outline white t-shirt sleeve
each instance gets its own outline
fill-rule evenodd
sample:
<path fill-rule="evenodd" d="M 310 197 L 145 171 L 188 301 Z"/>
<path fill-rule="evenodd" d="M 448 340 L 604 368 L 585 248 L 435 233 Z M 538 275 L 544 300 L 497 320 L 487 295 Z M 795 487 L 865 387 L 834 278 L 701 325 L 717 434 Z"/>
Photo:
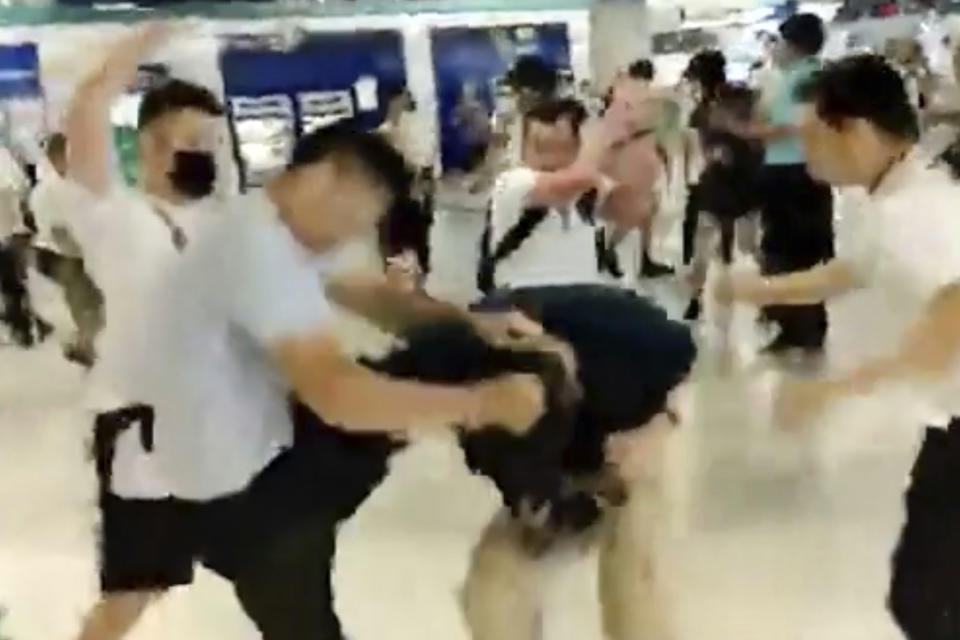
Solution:
<path fill-rule="evenodd" d="M 306 335 L 320 331 L 332 321 L 333 311 L 325 296 L 320 267 L 306 257 L 286 231 L 272 226 L 240 223 L 237 230 L 236 251 L 230 252 L 226 266 L 229 283 L 231 322 L 252 336 L 258 343 L 265 345 L 286 338 Z"/>
<path fill-rule="evenodd" d="M 493 188 L 491 210 L 491 241 L 495 247 L 503 237 L 518 221 L 522 212 L 526 206 L 526 200 L 536 184 L 538 175 L 536 171 L 526 168 L 516 168 L 506 171 L 500 175 Z"/>

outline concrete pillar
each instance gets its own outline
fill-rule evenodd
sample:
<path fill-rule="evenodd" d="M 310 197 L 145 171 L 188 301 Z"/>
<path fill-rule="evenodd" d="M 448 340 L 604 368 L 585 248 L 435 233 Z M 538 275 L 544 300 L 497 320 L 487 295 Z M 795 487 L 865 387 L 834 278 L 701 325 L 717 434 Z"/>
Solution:
<path fill-rule="evenodd" d="M 638 58 L 651 56 L 651 36 L 646 5 L 642 0 L 597 0 L 591 11 L 591 57 L 594 81 L 600 86 L 606 86 L 612 79 L 616 72 Z"/>

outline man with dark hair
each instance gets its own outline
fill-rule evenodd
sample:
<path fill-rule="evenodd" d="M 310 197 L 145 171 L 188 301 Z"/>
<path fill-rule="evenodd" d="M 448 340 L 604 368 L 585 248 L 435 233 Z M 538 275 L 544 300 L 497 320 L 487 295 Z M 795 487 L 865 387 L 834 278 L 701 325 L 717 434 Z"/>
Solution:
<path fill-rule="evenodd" d="M 83 256 L 85 268 L 104 295 L 105 327 L 96 340 L 97 360 L 91 375 L 92 407 L 97 413 L 94 438 L 96 463 L 100 484 L 100 575 L 102 598 L 89 614 L 80 637 L 85 640 L 102 640 L 123 637 L 155 595 L 177 581 L 181 568 L 155 560 L 184 542 L 183 511 L 170 504 L 170 483 L 158 476 L 150 453 L 153 449 L 152 408 L 143 403 L 145 392 L 128 375 L 127 334 L 137 331 L 156 282 L 213 217 L 208 204 L 217 180 L 217 167 L 214 157 L 222 130 L 223 108 L 208 89 L 174 79 L 147 91 L 138 110 L 138 188 L 126 188 L 111 163 L 113 139 L 109 117 L 112 102 L 135 81 L 139 62 L 168 39 L 170 27 L 154 24 L 125 36 L 109 52 L 102 64 L 79 84 L 66 113 L 65 126 L 67 145 L 66 179 L 55 181 L 57 206 L 70 206 L 63 216 Z"/>
<path fill-rule="evenodd" d="M 557 70 L 537 55 L 524 55 L 517 58 L 512 68 L 507 75 L 507 81 L 512 90 L 516 93 L 518 110 L 521 114 L 537 103 L 555 97 L 557 92 L 559 81 Z"/>
<path fill-rule="evenodd" d="M 894 558 L 889 607 L 909 640 L 951 640 L 958 637 L 960 614 L 960 510 L 956 498 L 960 460 L 960 420 L 956 400 L 960 385 L 955 364 L 960 350 L 960 219 L 957 215 L 960 187 L 943 167 L 931 166 L 915 148 L 919 133 L 918 120 L 900 75 L 880 57 L 863 55 L 832 63 L 801 92 L 810 105 L 802 130 L 810 174 L 835 186 L 861 186 L 869 191 L 869 205 L 850 221 L 859 228 L 848 253 L 805 271 L 767 278 L 742 277 L 721 283 L 718 293 L 722 300 L 737 299 L 754 303 L 788 305 L 817 303 L 870 281 L 885 293 L 883 313 L 900 322 L 903 337 L 892 354 L 863 364 L 852 372 L 832 380 L 795 383 L 786 388 L 783 405 L 795 413 L 787 418 L 799 421 L 826 402 L 873 391 L 905 389 L 928 415 L 924 444 L 912 471 L 912 485 L 906 495 L 907 520 Z"/>
<path fill-rule="evenodd" d="M 537 104 L 556 98 L 559 81 L 557 70 L 537 55 L 524 55 L 517 58 L 513 66 L 506 74 L 506 82 L 513 95 L 512 107 L 505 112 L 496 114 L 494 130 L 496 136 L 505 140 L 504 163 L 509 169 L 521 163 L 523 139 L 523 118 L 525 113 Z"/>
<path fill-rule="evenodd" d="M 221 217 L 184 255 L 161 285 L 137 334 L 129 336 L 131 373 L 155 414 L 156 445 L 151 455 L 159 476 L 169 483 L 171 508 L 186 509 L 189 538 L 152 556 L 176 576 L 166 587 L 190 583 L 194 558 L 233 582 L 243 607 L 268 639 L 324 638 L 337 623 L 322 600 L 330 598 L 330 547 L 334 533 L 328 513 L 338 480 L 316 468 L 306 483 L 300 473 L 314 465 L 310 451 L 295 445 L 288 400 L 291 394 L 328 424 L 353 432 L 402 434 L 460 426 L 469 430 L 495 424 L 521 433 L 533 424 L 543 406 L 543 390 L 536 378 L 519 375 L 459 386 L 395 380 L 363 366 L 345 351 L 337 336 L 337 298 L 373 314 L 412 322 L 411 318 L 459 318 L 483 326 L 483 320 L 441 303 L 391 288 L 377 271 L 359 275 L 339 273 L 338 253 L 353 242 L 370 241 L 390 205 L 409 190 L 409 175 L 403 159 L 381 136 L 340 125 L 310 133 L 297 143 L 289 168 L 259 191 L 239 198 L 228 205 L 237 215 Z"/>
<path fill-rule="evenodd" d="M 780 40 L 773 54 L 775 63 L 781 70 L 779 84 L 770 99 L 760 122 L 750 125 L 728 122 L 727 126 L 733 133 L 765 143 L 765 167 L 760 179 L 761 218 L 763 230 L 761 251 L 763 272 L 772 275 L 806 269 L 830 259 L 834 253 L 832 192 L 828 186 L 812 178 L 807 170 L 803 143 L 797 131 L 801 108 L 794 92 L 820 67 L 817 57 L 824 44 L 825 28 L 820 18 L 812 14 L 795 14 L 780 25 Z M 821 303 L 794 307 L 771 306 L 764 310 L 764 316 L 779 325 L 780 333 L 765 350 L 773 355 L 799 349 L 809 354 L 817 354 L 823 349 L 828 327 L 827 310 Z"/>
<path fill-rule="evenodd" d="M 654 80 L 655 74 L 655 68 L 652 61 L 648 59 L 638 59 L 630 65 L 627 70 L 628 76 L 636 80 L 651 82 Z"/>

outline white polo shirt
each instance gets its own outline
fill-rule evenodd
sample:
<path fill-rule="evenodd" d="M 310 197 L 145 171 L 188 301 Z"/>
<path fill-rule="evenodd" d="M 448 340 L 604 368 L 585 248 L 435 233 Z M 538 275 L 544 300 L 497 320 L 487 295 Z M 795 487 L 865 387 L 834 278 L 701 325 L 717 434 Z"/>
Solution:
<path fill-rule="evenodd" d="M 169 271 L 150 305 L 138 346 L 129 350 L 137 367 L 130 375 L 142 386 L 143 400 L 154 407 L 156 415 L 154 461 L 173 495 L 184 499 L 207 500 L 239 492 L 277 455 L 292 444 L 293 430 L 288 408 L 289 386 L 272 361 L 268 345 L 279 339 L 323 330 L 331 320 L 332 310 L 323 292 L 323 276 L 331 260 L 311 254 L 294 239 L 265 194 L 260 191 L 235 198 L 229 205 L 233 215 L 223 217 L 197 242 L 190 245 L 176 267 Z"/>
<path fill-rule="evenodd" d="M 856 267 L 864 280 L 879 290 L 883 297 L 884 313 L 898 316 L 903 329 L 917 319 L 941 288 L 960 281 L 960 185 L 942 167 L 931 167 L 921 154 L 915 152 L 892 170 L 879 187 L 845 223 L 855 225 L 844 235 L 845 242 L 840 245 L 840 256 Z M 956 374 L 934 388 L 925 388 L 922 394 L 929 399 L 930 420 L 939 421 L 950 415 L 960 415 L 960 362 Z"/>
<path fill-rule="evenodd" d="M 574 201 L 565 207 L 551 208 L 548 215 L 534 230 L 515 252 L 497 263 L 495 277 L 495 286 L 512 288 L 593 283 L 602 282 L 597 263 L 596 236 L 597 226 L 584 220 L 576 209 Z M 521 167 L 505 171 L 497 180 L 493 191 L 491 211 L 491 252 L 495 249 L 507 232 L 517 224 L 527 206 L 527 200 L 538 179 L 538 172 L 528 168 Z"/>

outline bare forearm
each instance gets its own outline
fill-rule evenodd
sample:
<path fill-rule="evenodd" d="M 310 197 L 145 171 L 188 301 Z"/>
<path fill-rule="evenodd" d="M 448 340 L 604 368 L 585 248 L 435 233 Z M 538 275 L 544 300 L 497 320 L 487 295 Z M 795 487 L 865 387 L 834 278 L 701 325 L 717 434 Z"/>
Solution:
<path fill-rule="evenodd" d="M 357 366 L 340 372 L 335 378 L 323 380 L 319 375 L 317 384 L 327 386 L 313 393 L 301 394 L 301 399 L 325 420 L 345 430 L 356 432 L 382 432 L 435 431 L 470 422 L 473 396 L 469 388 L 424 384 L 390 379 Z"/>
<path fill-rule="evenodd" d="M 80 83 L 72 97 L 66 114 L 65 131 L 68 142 L 68 173 L 72 179 L 96 193 L 101 193 L 108 188 L 110 174 L 109 159 L 112 140 L 109 114 L 112 101 L 135 81 L 139 62 L 167 36 L 170 28 L 160 24 L 153 24 L 143 28 L 138 28 L 115 44 L 98 68 Z"/>
<path fill-rule="evenodd" d="M 855 274 L 843 261 L 833 260 L 825 264 L 803 271 L 759 279 L 743 295 L 757 304 L 764 305 L 780 304 L 785 305 L 803 305 L 819 303 L 855 288 L 859 284 Z"/>
<path fill-rule="evenodd" d="M 596 188 L 600 184 L 601 174 L 596 169 L 586 164 L 577 163 L 565 169 L 554 172 L 541 174 L 527 199 L 528 203 L 532 205 L 556 205 L 567 204 L 589 190 Z"/>

